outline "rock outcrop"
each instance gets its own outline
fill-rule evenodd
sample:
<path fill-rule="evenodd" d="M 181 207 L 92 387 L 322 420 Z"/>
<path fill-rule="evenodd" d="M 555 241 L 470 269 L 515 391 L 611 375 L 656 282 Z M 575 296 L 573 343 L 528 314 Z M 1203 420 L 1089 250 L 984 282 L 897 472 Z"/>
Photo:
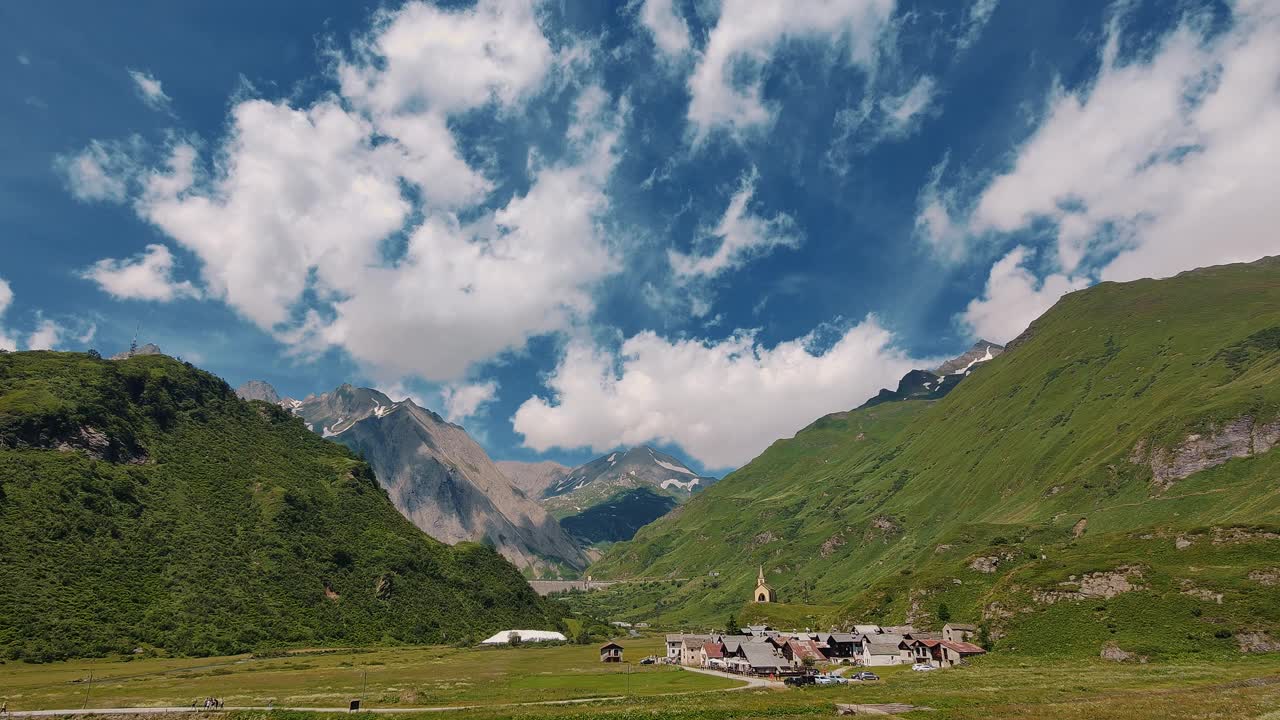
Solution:
<path fill-rule="evenodd" d="M 1248 457 L 1266 452 L 1280 444 L 1280 420 L 1260 425 L 1253 417 L 1245 415 L 1204 433 L 1191 433 L 1175 448 L 1152 447 L 1144 440 L 1139 442 L 1130 455 L 1131 462 L 1149 465 L 1152 471 L 1152 483 L 1161 490 L 1167 489 L 1175 482 L 1200 471 L 1220 465 L 1234 458 Z"/>
<path fill-rule="evenodd" d="M 1144 589 L 1138 582 L 1143 576 L 1143 570 L 1135 566 L 1122 566 L 1113 571 L 1088 573 L 1078 579 L 1074 576 L 1059 584 L 1060 590 L 1043 590 L 1034 592 L 1033 597 L 1036 601 L 1045 604 L 1051 604 L 1061 601 L 1095 599 L 1109 599 L 1123 593 Z"/>
<path fill-rule="evenodd" d="M 258 400 L 274 404 L 280 404 L 281 398 L 273 386 L 263 381 L 257 380 L 250 380 L 240 386 L 236 391 L 237 396 L 245 400 Z"/>

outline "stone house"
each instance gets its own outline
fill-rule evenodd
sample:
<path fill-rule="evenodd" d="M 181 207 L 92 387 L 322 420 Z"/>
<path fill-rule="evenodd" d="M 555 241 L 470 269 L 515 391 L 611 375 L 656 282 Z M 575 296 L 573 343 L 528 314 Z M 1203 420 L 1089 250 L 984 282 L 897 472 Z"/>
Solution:
<path fill-rule="evenodd" d="M 977 636 L 977 630 L 976 626 L 968 624 L 953 624 L 949 623 L 943 626 L 943 639 L 948 641 L 966 643 L 971 642 Z"/>

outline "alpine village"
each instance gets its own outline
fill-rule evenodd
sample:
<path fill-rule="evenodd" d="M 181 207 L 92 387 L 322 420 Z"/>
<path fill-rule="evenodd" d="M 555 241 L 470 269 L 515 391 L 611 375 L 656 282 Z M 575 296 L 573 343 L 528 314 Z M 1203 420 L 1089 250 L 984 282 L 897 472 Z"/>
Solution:
<path fill-rule="evenodd" d="M 310 720 L 352 715 L 469 720 L 789 720 L 860 715 L 921 720 L 1280 720 L 1280 51 L 1280 0 L 616 0 L 367 0 L 303 3 L 67 2 L 0 8 L 5 54 L 0 252 L 0 718 Z"/>

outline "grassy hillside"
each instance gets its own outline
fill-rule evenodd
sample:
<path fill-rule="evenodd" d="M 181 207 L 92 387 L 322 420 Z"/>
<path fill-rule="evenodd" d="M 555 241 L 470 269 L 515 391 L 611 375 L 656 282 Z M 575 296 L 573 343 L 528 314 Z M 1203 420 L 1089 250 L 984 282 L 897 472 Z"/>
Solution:
<path fill-rule="evenodd" d="M 595 544 L 630 539 L 638 529 L 664 515 L 677 505 L 677 501 L 669 495 L 659 493 L 645 486 L 621 492 L 581 512 L 561 518 L 561 525 L 574 537 L 585 544 Z"/>
<path fill-rule="evenodd" d="M 956 620 L 981 621 L 1005 649 L 1042 653 L 1096 653 L 1112 639 L 1143 655 L 1228 651 L 1280 632 L 1280 451 L 1264 451 L 1280 432 L 1280 261 L 1272 260 L 1206 269 L 1163 280 L 1101 285 L 1066 296 L 1002 356 L 988 362 L 943 400 L 891 403 L 823 418 L 636 535 L 633 541 L 616 545 L 590 570 L 594 576 L 690 577 L 663 601 L 662 617 L 670 621 L 715 621 L 732 610 L 741 612 L 761 563 L 784 602 L 840 606 L 824 620 L 865 619 L 937 625 L 940 605 Z M 620 596 L 613 607 L 621 615 L 645 613 Z M 1240 456 L 1179 478 L 1175 476 L 1234 455 Z"/>
<path fill-rule="evenodd" d="M 468 543 L 450 547 L 425 536 L 396 511 L 366 465 L 344 448 L 309 433 L 300 420 L 272 405 L 240 401 L 222 380 L 165 356 L 142 356 L 114 363 L 78 353 L 0 353 L 0 651 L 5 657 L 38 660 L 106 654 L 153 646 L 184 654 L 232 653 L 281 644 L 463 641 L 509 627 L 556 627 L 559 611 L 533 593 L 514 568 L 488 548 Z"/>

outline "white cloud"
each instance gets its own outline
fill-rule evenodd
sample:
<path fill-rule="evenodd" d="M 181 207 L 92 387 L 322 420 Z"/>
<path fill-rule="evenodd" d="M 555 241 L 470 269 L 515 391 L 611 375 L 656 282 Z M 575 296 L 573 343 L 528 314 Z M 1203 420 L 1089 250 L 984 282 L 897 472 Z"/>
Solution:
<path fill-rule="evenodd" d="M 644 0 L 640 10 L 640 20 L 643 26 L 649 30 L 658 49 L 667 56 L 678 57 L 689 51 L 691 44 L 688 26 L 683 18 L 678 14 L 672 0 Z"/>
<path fill-rule="evenodd" d="M 1089 285 L 1085 278 L 1074 278 L 1061 274 L 1051 274 L 1040 280 L 1025 266 L 1029 253 L 1026 248 L 1020 246 L 1015 248 L 992 267 L 982 297 L 971 301 L 957 319 L 977 336 L 996 343 L 1006 343 L 1016 337 L 1034 320 L 1050 308 L 1062 295 Z"/>
<path fill-rule="evenodd" d="M 457 380 L 476 362 L 522 346 L 530 336 L 564 329 L 592 311 L 594 285 L 618 267 L 601 222 L 610 202 L 604 189 L 617 160 L 615 145 L 628 106 L 593 85 L 579 90 L 563 156 L 544 160 L 531 153 L 531 186 L 495 207 L 487 202 L 492 183 L 461 156 L 449 125 L 450 116 L 497 104 L 500 122 L 553 81 L 553 67 L 581 66 L 583 48 L 576 44 L 557 56 L 540 29 L 533 3 L 483 0 L 468 10 L 442 10 L 418 1 L 378 15 L 373 30 L 334 66 L 342 93 L 303 106 L 252 98 L 232 105 L 228 134 L 214 149 L 212 167 L 203 170 L 195 146 L 178 141 L 163 168 L 143 169 L 132 159 L 141 155 L 99 142 L 62 163 L 74 193 L 88 199 L 133 200 L 135 211 L 197 257 L 204 295 L 223 302 L 303 355 L 339 346 L 385 384 L 411 375 L 433 381 Z M 194 292 L 192 285 L 172 281 L 172 256 L 160 245 L 141 259 L 101 261 L 86 272 L 122 296 L 164 299 Z"/>
<path fill-rule="evenodd" d="M 705 48 L 689 80 L 691 99 L 687 116 L 695 129 L 695 138 L 700 139 L 716 127 L 743 130 L 768 124 L 772 119 L 772 111 L 765 105 L 758 76 L 745 82 L 739 81 L 742 71 L 765 64 L 784 41 L 823 38 L 836 39 L 849 63 L 867 68 L 873 66 L 880 33 L 888 26 L 896 0 L 796 0 L 786 3 L 759 2 L 755 0 L 724 0 L 717 23 L 711 31 Z"/>
<path fill-rule="evenodd" d="M 25 66 L 32 64 L 28 55 L 19 53 L 16 57 L 17 61 L 21 64 Z"/>
<path fill-rule="evenodd" d="M 1233 27 L 1211 38 L 1202 19 L 1188 19 L 1147 55 L 1125 63 L 1117 52 L 1123 16 L 1115 21 L 1102 56 L 1102 69 L 1089 87 L 1074 94 L 1056 89 L 1040 127 L 1018 151 L 1012 169 L 996 178 L 980 196 L 971 220 L 973 232 L 1022 230 L 1039 218 L 1058 223 L 1057 255 L 1067 273 L 1099 257 L 1101 278 L 1111 280 L 1166 276 L 1194 267 L 1257 258 L 1277 250 L 1275 228 L 1280 225 L 1280 203 L 1275 202 L 1276 168 L 1280 166 L 1280 38 L 1280 8 L 1273 2 L 1242 0 L 1235 4 Z"/>
<path fill-rule="evenodd" d="M 913 131 L 929 108 L 936 94 L 936 83 L 931 76 L 922 76 L 903 94 L 882 99 L 879 103 L 887 121 L 883 124 L 883 134 L 887 136 L 903 136 Z"/>
<path fill-rule="evenodd" d="M 967 50 L 975 44 L 999 4 L 999 0 L 974 0 L 966 15 L 965 23 L 960 27 L 961 31 L 956 41 L 957 48 L 960 52 Z"/>
<path fill-rule="evenodd" d="M 165 111 L 169 109 L 171 98 L 163 91 L 161 81 L 148 72 L 129 69 L 128 74 L 134 83 L 140 99 L 152 109 Z"/>
<path fill-rule="evenodd" d="M 492 402 L 496 397 L 498 382 L 490 380 L 482 383 L 458 384 L 445 385 L 441 390 L 445 411 L 445 417 L 451 422 L 460 423 L 467 419 L 476 415 L 483 406 Z"/>
<path fill-rule="evenodd" d="M 58 347 L 67 331 L 62 325 L 50 319 L 41 318 L 34 331 L 29 336 L 25 346 L 29 350 L 52 350 Z"/>
<path fill-rule="evenodd" d="M 76 198 L 85 201 L 123 202 L 127 198 L 131 181 L 141 171 L 131 151 L 137 147 L 141 139 L 134 137 L 127 143 L 94 140 L 81 152 L 69 155 L 60 155 L 55 158 L 54 166 L 63 176 L 69 189 Z"/>
<path fill-rule="evenodd" d="M 916 363 L 893 346 L 891 334 L 872 316 L 848 330 L 825 353 L 813 351 L 813 334 L 766 348 L 745 332 L 717 342 L 665 339 L 647 331 L 625 340 L 617 355 L 580 341 L 571 343 L 547 383 L 551 398 L 532 397 L 521 405 L 513 419 L 515 430 L 523 435 L 525 445 L 541 452 L 554 447 L 587 447 L 599 452 L 617 446 L 656 442 L 675 443 L 707 467 L 723 468 L 743 465 L 779 437 L 790 435 L 823 414 L 856 407 L 885 385 L 893 383 Z"/>
<path fill-rule="evenodd" d="M 801 234 L 794 221 L 788 214 L 780 213 L 769 219 L 755 214 L 749 208 L 759 176 L 754 169 L 751 173 L 743 177 L 725 212 L 716 225 L 708 233 L 708 239 L 719 243 L 709 255 L 687 254 L 672 250 L 668 251 L 668 258 L 674 273 L 681 279 L 714 277 L 744 264 L 752 258 L 764 254 L 778 246 L 795 247 L 801 242 Z"/>
<path fill-rule="evenodd" d="M 968 229 L 963 218 L 958 218 L 956 191 L 942 187 L 942 178 L 949 162 L 949 155 L 945 157 L 931 169 L 930 179 L 921 190 L 917 202 L 918 206 L 915 227 L 916 236 L 929 245 L 936 256 L 947 261 L 959 260 L 968 249 Z"/>
<path fill-rule="evenodd" d="M 11 287 L 8 282 L 0 277 L 0 349 L 11 351 L 17 350 L 17 340 L 13 337 L 7 334 L 3 322 L 5 315 L 12 303 L 13 299 L 13 293 Z"/>
<path fill-rule="evenodd" d="M 83 271 L 81 276 L 97 283 L 101 289 L 116 298 L 149 300 L 165 302 L 184 297 L 196 297 L 200 294 L 189 281 L 174 281 L 173 276 L 175 260 L 167 247 L 161 244 L 149 244 L 144 252 L 128 259 L 102 259 Z"/>

